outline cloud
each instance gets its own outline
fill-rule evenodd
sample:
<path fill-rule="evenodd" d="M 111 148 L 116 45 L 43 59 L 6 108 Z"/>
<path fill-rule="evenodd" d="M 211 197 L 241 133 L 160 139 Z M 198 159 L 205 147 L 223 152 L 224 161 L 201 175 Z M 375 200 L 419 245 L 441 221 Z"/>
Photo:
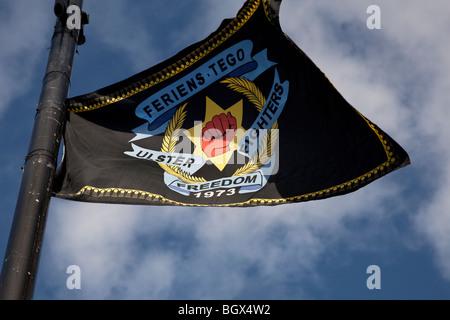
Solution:
<path fill-rule="evenodd" d="M 50 21 L 52 17 L 51 5 L 39 5 L 38 7 L 34 1 L 16 1 L 8 0 L 1 5 L 2 9 L 0 12 L 0 34 L 3 44 L 0 53 L 0 64 L 2 67 L 0 75 L 0 94 L 2 98 L 0 101 L 0 117 L 4 113 L 14 99 L 27 93 L 26 88 L 29 88 L 36 79 L 33 77 L 35 68 L 42 57 L 42 53 L 50 44 L 50 39 L 51 26 L 42 23 L 42 21 Z M 42 76 L 44 71 L 42 67 Z"/>
<path fill-rule="evenodd" d="M 227 16 L 233 17 L 242 5 L 242 0 L 237 0 L 224 2 L 214 1 L 167 1 L 163 4 L 140 1 L 135 5 L 130 5 L 129 1 L 121 0 L 115 0 L 113 5 L 108 6 L 105 11 L 105 4 L 99 2 L 85 3 L 83 10 L 89 13 L 93 11 L 91 25 L 87 26 L 91 41 L 99 41 L 108 46 L 111 50 L 117 51 L 126 56 L 135 72 L 139 72 L 168 58 L 193 43 L 202 40 L 217 28 L 222 20 Z M 193 20 L 188 18 L 193 16 L 198 16 Z"/>
<path fill-rule="evenodd" d="M 158 52 L 158 48 L 154 45 L 155 39 L 154 35 L 155 33 L 151 23 L 152 19 L 152 15 L 146 16 L 139 14 L 139 10 L 152 13 L 154 12 L 149 4 L 145 4 L 141 1 L 138 6 L 130 5 L 129 1 L 121 0 L 115 0 L 114 4 L 108 5 L 99 1 L 86 2 L 83 6 L 83 10 L 91 15 L 91 19 L 90 24 L 85 27 L 88 35 L 88 41 L 93 44 L 105 45 L 127 58 L 132 70 L 137 72 L 147 68 L 156 62 L 154 59 Z"/>
<path fill-rule="evenodd" d="M 390 228 L 386 228 L 384 233 L 375 231 L 391 216 L 383 211 L 383 203 L 392 197 L 395 187 L 375 183 L 348 196 L 296 205 L 242 209 L 213 208 L 207 209 L 101 205 L 75 203 L 54 199 L 51 209 L 46 241 L 49 245 L 44 270 L 51 266 L 52 274 L 43 274 L 40 278 L 45 287 L 52 287 L 52 298 L 73 298 L 73 293 L 65 288 L 64 271 L 71 264 L 79 265 L 82 273 L 82 289 L 80 293 L 82 299 L 235 299 L 240 297 L 261 298 L 309 298 L 306 285 L 324 286 L 317 268 L 325 253 L 331 262 L 340 264 L 339 257 L 333 255 L 333 249 L 344 243 L 352 251 L 376 252 L 381 244 L 393 238 Z M 347 224 L 348 219 L 355 221 L 365 220 L 376 229 L 362 228 L 358 233 Z M 363 235 L 377 241 L 372 243 L 360 240 Z M 288 294 L 292 285 L 298 285 L 293 296 Z M 55 270 L 59 270 L 59 277 L 54 277 Z"/>
<path fill-rule="evenodd" d="M 165 297 L 164 291 L 168 288 L 171 281 L 171 266 L 173 258 L 170 253 L 160 250 L 154 250 L 147 248 L 139 248 L 139 236 L 151 237 L 151 233 L 146 233 L 141 230 L 142 226 L 149 226 L 150 216 L 145 216 L 142 211 L 132 207 L 103 205 L 67 203 L 56 200 L 53 211 L 55 215 L 51 223 L 55 225 L 47 235 L 51 250 L 50 254 L 52 262 L 53 270 L 64 270 L 70 265 L 79 265 L 82 272 L 82 280 L 83 298 L 109 299 L 116 295 L 130 299 L 136 299 L 143 296 L 149 289 L 154 296 Z M 62 296 L 69 293 L 64 284 L 59 281 L 59 286 L 56 282 L 52 284 Z"/>
<path fill-rule="evenodd" d="M 414 220 L 419 233 L 425 237 L 435 254 L 435 259 L 443 276 L 450 281 L 450 239 L 449 235 L 450 215 L 450 203 L 448 197 L 450 193 L 450 152 L 448 148 L 448 142 L 450 138 L 450 130 L 447 122 L 450 116 L 448 105 L 450 86 L 450 78 L 447 71 L 450 66 L 450 58 L 448 54 L 450 47 L 448 41 L 443 41 L 450 25 L 443 8 L 449 7 L 446 1 L 435 1 L 432 6 L 423 7 L 418 0 L 397 8 L 397 12 L 401 10 L 402 14 L 396 18 L 392 17 L 392 29 L 393 36 L 400 45 L 409 51 L 414 60 L 411 61 L 410 68 L 422 71 L 417 76 L 416 82 L 421 85 L 414 87 L 415 92 L 420 94 L 420 104 L 413 104 L 412 112 L 414 112 L 415 126 L 413 132 L 417 140 L 416 158 L 421 170 L 423 187 L 427 192 L 417 193 L 417 197 L 423 197 Z"/>
<path fill-rule="evenodd" d="M 450 141 L 450 128 L 448 124 L 450 113 L 448 106 L 450 87 L 450 78 L 447 71 L 450 66 L 450 59 L 448 55 L 450 44 L 442 39 L 450 27 L 450 23 L 441 10 L 437 7 L 432 11 L 428 8 L 417 17 L 411 13 L 407 15 L 409 19 L 417 18 L 424 22 L 424 15 L 429 15 L 428 21 L 433 20 L 434 29 L 430 31 L 430 26 L 425 23 L 423 25 L 424 30 L 417 31 L 424 36 L 421 51 L 428 50 L 434 59 L 425 60 L 429 69 L 433 71 L 433 77 L 428 79 L 433 85 L 422 108 L 417 112 L 418 128 L 426 138 L 421 146 L 422 155 L 421 164 L 426 175 L 426 187 L 431 196 L 423 201 L 415 221 L 417 229 L 429 242 L 435 255 L 435 260 L 444 277 L 450 281 L 450 203 L 449 199 L 450 189 L 450 151 L 448 147 L 448 141 Z M 442 7 L 446 7 L 445 3 L 439 3 Z M 421 58 L 427 56 L 422 54 Z M 426 31 L 426 35 L 422 34 Z"/>
<path fill-rule="evenodd" d="M 449 210 L 450 206 L 450 200 L 448 195 L 450 194 L 450 183 L 449 168 L 447 168 L 446 172 L 441 172 L 445 177 L 439 189 L 434 195 L 431 200 L 422 207 L 420 213 L 416 216 L 415 221 L 418 231 L 428 240 L 434 254 L 434 259 L 444 278 L 448 281 L 450 281 L 450 255 L 449 251 L 450 247 L 450 214 Z"/>

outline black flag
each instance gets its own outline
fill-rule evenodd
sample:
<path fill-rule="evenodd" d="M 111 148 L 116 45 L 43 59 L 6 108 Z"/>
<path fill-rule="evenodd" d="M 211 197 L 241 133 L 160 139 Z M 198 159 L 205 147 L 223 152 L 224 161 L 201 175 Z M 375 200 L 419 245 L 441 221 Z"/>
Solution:
<path fill-rule="evenodd" d="M 282 31 L 278 19 L 279 0 L 248 0 L 234 19 L 224 20 L 218 30 L 204 40 L 185 49 L 174 57 L 125 80 L 94 92 L 70 99 L 64 135 L 65 155 L 56 179 L 54 192 L 57 197 L 79 201 L 133 204 L 214 206 L 243 206 L 272 205 L 326 198 L 351 192 L 409 163 L 408 155 L 394 140 L 350 105 L 338 92 L 320 70 Z"/>

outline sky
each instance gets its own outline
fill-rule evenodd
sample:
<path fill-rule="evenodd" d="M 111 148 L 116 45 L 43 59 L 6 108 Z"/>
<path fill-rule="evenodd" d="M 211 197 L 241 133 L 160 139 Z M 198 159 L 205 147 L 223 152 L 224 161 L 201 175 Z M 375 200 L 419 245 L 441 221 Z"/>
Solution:
<path fill-rule="evenodd" d="M 270 207 L 242 208 L 198 208 L 87 204 L 52 198 L 50 205 L 34 298 L 38 300 L 212 299 L 313 300 L 362 299 L 417 300 L 450 298 L 450 134 L 448 101 L 450 97 L 450 42 L 448 37 L 450 4 L 447 0 L 282 0 L 280 15 L 281 28 L 321 69 L 347 101 L 396 140 L 409 154 L 412 164 L 388 175 L 353 193 L 328 199 Z M 78 48 L 69 96 L 87 93 L 124 79 L 169 58 L 191 44 L 201 40 L 217 29 L 223 19 L 235 17 L 245 0 L 168 0 L 162 1 L 84 0 L 83 10 L 90 14 L 90 24 L 85 27 L 86 43 Z M 0 51 L 0 257 L 4 257 L 22 176 L 21 166 L 27 153 L 54 23 L 53 1 L 3 0 L 0 4 L 0 33 L 3 40 Z M 372 15 L 367 10 L 372 4 L 380 7 L 381 29 L 369 29 L 366 22 Z M 79 266 L 81 289 L 69 289 L 67 268 L 72 265 Z M 367 269 L 374 265 L 379 267 L 380 289 L 369 289 L 366 282 L 372 274 Z"/>

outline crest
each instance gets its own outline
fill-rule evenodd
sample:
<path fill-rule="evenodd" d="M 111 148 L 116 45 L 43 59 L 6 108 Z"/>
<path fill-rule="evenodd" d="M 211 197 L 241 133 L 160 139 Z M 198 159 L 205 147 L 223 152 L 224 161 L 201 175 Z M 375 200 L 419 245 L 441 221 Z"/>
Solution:
<path fill-rule="evenodd" d="M 286 103 L 289 90 L 289 81 L 281 82 L 276 62 L 269 61 L 266 49 L 252 55 L 253 43 L 249 40 L 245 40 L 225 50 L 191 72 L 148 98 L 136 108 L 136 115 L 148 122 L 134 130 L 136 135 L 130 142 L 133 151 L 124 151 L 126 155 L 139 159 L 156 162 L 164 171 L 164 184 L 170 189 L 187 197 L 219 197 L 258 191 L 265 186 L 270 176 L 278 170 L 278 151 L 279 130 L 278 119 Z M 161 140 L 161 147 L 156 150 L 145 148 L 141 143 L 148 139 Z M 270 76 L 270 86 L 265 85 L 265 93 L 256 83 L 264 77 L 264 84 Z"/>

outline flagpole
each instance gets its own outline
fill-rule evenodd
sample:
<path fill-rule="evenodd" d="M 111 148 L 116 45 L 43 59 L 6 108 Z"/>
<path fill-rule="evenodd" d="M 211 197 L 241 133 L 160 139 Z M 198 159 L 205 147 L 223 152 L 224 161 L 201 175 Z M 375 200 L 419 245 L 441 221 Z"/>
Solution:
<path fill-rule="evenodd" d="M 80 14 L 83 0 L 55 0 L 54 12 L 57 17 L 51 44 L 45 76 L 44 77 L 28 152 L 25 161 L 23 176 L 2 268 L 0 279 L 0 300 L 27 300 L 33 298 L 40 255 L 43 241 L 48 209 L 52 192 L 53 181 L 56 168 L 62 130 L 66 111 L 65 102 L 68 96 L 75 52 L 78 44 L 82 44 L 84 40 L 81 28 L 74 27 L 73 21 L 78 18 L 66 13 L 69 5 L 77 6 Z M 70 17 L 71 25 L 67 24 Z"/>

